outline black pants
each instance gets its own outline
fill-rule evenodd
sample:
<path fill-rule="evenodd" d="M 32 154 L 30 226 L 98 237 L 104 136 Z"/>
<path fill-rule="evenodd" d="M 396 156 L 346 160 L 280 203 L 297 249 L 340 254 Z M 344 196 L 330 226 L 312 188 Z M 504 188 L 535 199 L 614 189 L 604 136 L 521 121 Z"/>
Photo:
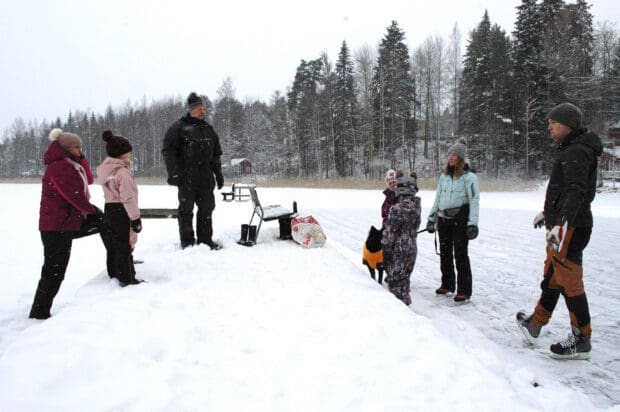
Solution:
<path fill-rule="evenodd" d="M 105 226 L 110 234 L 110 242 L 106 245 L 107 253 L 107 262 L 108 275 L 112 278 L 117 278 L 120 282 L 127 283 L 131 283 L 135 277 L 135 269 L 133 263 L 132 249 L 129 240 L 130 220 L 122 203 L 105 203 L 105 209 L 104 220 Z"/>
<path fill-rule="evenodd" d="M 30 314 L 30 318 L 45 319 L 50 317 L 50 310 L 54 299 L 64 279 L 70 257 L 73 239 L 79 238 L 93 234 L 100 233 L 104 244 L 108 243 L 109 239 L 103 225 L 103 214 L 99 213 L 88 215 L 82 224 L 79 231 L 55 231 L 41 232 L 41 238 L 44 250 L 44 262 L 42 267 L 41 276 L 34 299 Z"/>
<path fill-rule="evenodd" d="M 212 243 L 212 237 L 213 233 L 212 224 L 212 214 L 215 207 L 215 201 L 213 192 L 213 188 L 205 184 L 191 184 L 193 185 L 181 184 L 178 189 L 179 208 L 178 209 L 178 218 L 181 246 L 184 247 L 192 245 L 195 243 L 203 243 L 208 244 Z M 193 213 L 194 205 L 197 205 L 197 211 L 196 232 L 194 232 L 193 225 Z"/>
<path fill-rule="evenodd" d="M 468 252 L 468 239 L 466 234 L 467 224 L 467 217 L 458 216 L 450 219 L 438 217 L 438 232 L 440 244 L 440 264 L 442 276 L 441 281 L 441 287 L 451 291 L 455 291 L 455 274 L 454 263 L 456 263 L 456 270 L 458 274 L 456 282 L 456 291 L 458 295 L 472 296 L 472 276 Z"/>

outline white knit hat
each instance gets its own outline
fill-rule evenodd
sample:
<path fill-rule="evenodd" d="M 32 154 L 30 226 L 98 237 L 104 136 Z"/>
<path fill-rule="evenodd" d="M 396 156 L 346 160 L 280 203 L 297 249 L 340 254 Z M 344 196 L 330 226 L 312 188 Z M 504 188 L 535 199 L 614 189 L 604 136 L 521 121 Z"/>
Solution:
<path fill-rule="evenodd" d="M 61 128 L 56 128 L 51 131 L 49 135 L 49 139 L 53 141 L 56 140 L 64 150 L 68 150 L 76 146 L 82 146 L 82 142 L 81 138 L 77 135 L 69 132 L 64 132 Z"/>
<path fill-rule="evenodd" d="M 396 182 L 396 172 L 392 169 L 391 169 L 387 171 L 385 179 L 387 184 L 388 184 L 391 182 Z"/>

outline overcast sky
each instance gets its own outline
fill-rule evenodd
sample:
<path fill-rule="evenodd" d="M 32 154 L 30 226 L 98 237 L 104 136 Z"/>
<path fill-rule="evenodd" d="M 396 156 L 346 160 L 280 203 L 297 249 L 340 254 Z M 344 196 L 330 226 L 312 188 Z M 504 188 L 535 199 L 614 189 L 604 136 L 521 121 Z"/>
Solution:
<path fill-rule="evenodd" d="M 520 0 L 374 0 L 313 0 L 309 1 L 281 0 L 244 1 L 232 0 L 178 2 L 158 0 L 143 1 L 113 0 L 94 2 L 79 0 L 0 0 L 0 82 L 2 89 L 0 104 L 0 132 L 10 127 L 17 117 L 29 120 L 65 118 L 70 110 L 91 110 L 101 114 L 109 104 L 116 108 L 127 102 L 149 101 L 167 96 L 186 96 L 192 89 L 213 99 L 226 76 L 231 78 L 238 98 L 255 97 L 268 101 L 275 90 L 285 91 L 291 84 L 300 60 L 317 58 L 324 50 L 335 63 L 342 41 L 346 40 L 353 53 L 364 44 L 376 48 L 392 20 L 398 20 L 411 52 L 429 36 L 439 35 L 447 39 L 457 22 L 464 41 L 480 21 L 486 8 L 492 21 L 511 33 Z M 618 0 L 591 1 L 594 21 L 620 21 Z"/>

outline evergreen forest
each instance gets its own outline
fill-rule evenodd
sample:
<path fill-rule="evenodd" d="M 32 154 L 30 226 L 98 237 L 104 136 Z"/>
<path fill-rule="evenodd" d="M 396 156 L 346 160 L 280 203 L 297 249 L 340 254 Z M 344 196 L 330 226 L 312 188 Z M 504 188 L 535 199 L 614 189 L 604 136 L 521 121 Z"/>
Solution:
<path fill-rule="evenodd" d="M 492 22 L 486 11 L 475 29 L 464 35 L 456 23 L 450 37 L 430 36 L 415 48 L 408 47 L 406 29 L 391 21 L 377 47 L 363 46 L 354 51 L 342 40 L 335 62 L 325 52 L 317 56 L 302 56 L 287 91 L 274 91 L 268 101 L 239 99 L 231 78 L 224 79 L 215 96 L 202 96 L 207 106 L 208 120 L 218 133 L 224 152 L 222 163 L 229 166 L 231 159 L 248 159 L 256 176 L 290 179 L 380 179 L 388 168 L 414 170 L 421 176 L 436 176 L 444 163 L 447 148 L 459 137 L 467 138 L 469 163 L 479 173 L 491 177 L 536 178 L 548 173 L 553 147 L 546 131 L 548 110 L 557 104 L 568 100 L 582 109 L 586 126 L 605 137 L 609 126 L 620 121 L 620 39 L 615 24 L 607 21 L 594 25 L 589 3 L 583 0 L 568 4 L 561 0 L 521 0 L 512 34 Z M 54 126 L 80 135 L 84 142 L 84 152 L 92 167 L 100 163 L 106 155 L 101 133 L 108 128 L 131 139 L 134 146 L 134 173 L 138 176 L 165 176 L 161 148 L 166 129 L 185 112 L 186 91 L 181 95 L 109 107 L 102 113 L 78 110 L 40 123 L 19 118 L 4 132 L 0 147 L 0 178 L 39 176 L 44 172 L 43 154 L 49 144 L 48 133 Z"/>

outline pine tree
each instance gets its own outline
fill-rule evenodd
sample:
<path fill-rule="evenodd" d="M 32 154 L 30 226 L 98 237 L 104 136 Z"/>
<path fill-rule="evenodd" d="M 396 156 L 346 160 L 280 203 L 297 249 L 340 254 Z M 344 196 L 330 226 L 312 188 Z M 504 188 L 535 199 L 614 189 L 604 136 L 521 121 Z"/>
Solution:
<path fill-rule="evenodd" d="M 354 158 L 352 155 L 356 147 L 355 136 L 356 134 L 355 129 L 357 121 L 357 110 L 356 93 L 354 85 L 353 66 L 350 56 L 349 50 L 345 41 L 343 41 L 336 66 L 334 95 L 333 99 L 334 115 L 334 146 L 335 166 L 338 173 L 342 177 L 353 174 L 352 170 Z"/>
<path fill-rule="evenodd" d="M 504 31 L 497 25 L 492 26 L 486 10 L 482 21 L 471 33 L 464 63 L 461 93 L 461 131 L 468 139 L 468 154 L 473 163 L 487 172 L 497 177 L 500 165 L 505 164 L 509 151 L 512 132 L 511 121 L 511 103 L 509 99 L 510 81 L 510 68 L 509 57 L 510 43 Z"/>
<path fill-rule="evenodd" d="M 543 142 L 542 133 L 545 127 L 545 116 L 543 109 L 546 85 L 545 77 L 546 73 L 543 56 L 543 33 L 541 29 L 543 25 L 542 15 L 535 0 L 522 0 L 522 4 L 517 7 L 517 18 L 513 34 L 512 51 L 512 63 L 514 72 L 513 81 L 513 94 L 516 141 L 515 145 L 522 148 L 523 152 L 522 156 L 525 175 L 532 176 L 537 157 L 541 157 Z"/>
<path fill-rule="evenodd" d="M 375 151 L 375 141 L 373 126 L 373 98 L 372 81 L 374 69 L 374 63 L 376 60 L 373 50 L 367 45 L 363 45 L 355 54 L 356 71 L 355 75 L 358 95 L 357 98 L 360 103 L 359 111 L 360 110 L 359 122 L 357 129 L 360 136 L 361 144 L 363 151 L 363 155 L 359 157 L 363 159 L 362 171 L 366 177 L 377 177 L 371 173 L 373 172 L 370 165 L 374 163 Z"/>
<path fill-rule="evenodd" d="M 297 155 L 299 159 L 299 169 L 298 174 L 303 177 L 317 176 L 319 170 L 316 156 L 313 156 L 313 151 L 318 153 L 319 132 L 317 121 L 319 117 L 318 96 L 317 89 L 321 81 L 321 71 L 323 63 L 320 58 L 309 61 L 301 60 L 296 73 L 292 89 L 288 94 L 288 102 L 292 125 L 297 147 Z"/>
<path fill-rule="evenodd" d="M 593 68 L 594 40 L 592 16 L 589 10 L 591 6 L 584 0 L 579 0 L 574 4 L 567 5 L 565 12 L 566 16 L 566 23 L 565 27 L 566 37 L 564 43 L 566 48 L 565 55 L 565 65 L 562 71 L 563 76 L 567 79 L 566 92 L 566 99 L 578 105 L 582 110 L 585 116 L 584 121 L 587 124 L 591 122 L 594 109 L 599 98 L 595 84 Z"/>
<path fill-rule="evenodd" d="M 378 138 L 379 148 L 382 158 L 382 168 L 413 168 L 412 148 L 415 143 L 415 135 L 416 125 L 413 115 L 415 96 L 415 86 L 412 74 L 408 48 L 404 43 L 405 37 L 404 33 L 398 26 L 397 22 L 393 21 L 379 47 L 378 59 L 373 79 L 375 124 L 375 134 Z"/>
<path fill-rule="evenodd" d="M 299 170 L 298 160 L 290 131 L 288 110 L 286 98 L 277 90 L 272 96 L 267 111 L 267 115 L 269 122 L 269 142 L 266 148 L 268 154 L 266 168 L 268 173 L 274 176 L 280 173 L 285 177 L 290 177 L 295 176 L 295 171 Z"/>
<path fill-rule="evenodd" d="M 228 161 L 232 158 L 238 158 L 247 157 L 251 149 L 247 144 L 247 136 L 243 133 L 244 115 L 243 105 L 235 97 L 235 90 L 231 79 L 227 77 L 217 91 L 217 98 L 213 112 L 213 126 L 219 136 L 221 145 L 226 148 L 223 157 L 222 162 Z"/>

